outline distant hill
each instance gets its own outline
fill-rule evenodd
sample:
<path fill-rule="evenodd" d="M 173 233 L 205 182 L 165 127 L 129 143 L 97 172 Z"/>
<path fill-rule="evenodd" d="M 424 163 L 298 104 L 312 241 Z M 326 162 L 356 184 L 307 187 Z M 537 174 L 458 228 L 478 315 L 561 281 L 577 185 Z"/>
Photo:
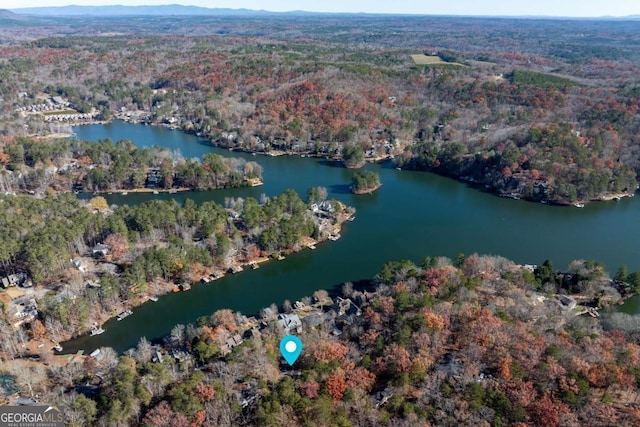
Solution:
<path fill-rule="evenodd" d="M 27 19 L 26 17 L 8 10 L 4 9 L 0 9 L 0 20 L 8 20 L 23 21 Z"/>
<path fill-rule="evenodd" d="M 192 6 L 186 6 L 175 4 L 170 5 L 146 6 L 124 6 L 120 5 L 106 6 L 78 6 L 74 5 L 59 7 L 37 7 L 12 9 L 12 11 L 25 15 L 50 16 L 120 16 L 135 15 L 156 16 L 179 15 L 194 15 L 198 16 L 209 15 L 237 16 L 246 15 L 264 14 L 271 12 L 245 9 L 211 8 Z"/>
<path fill-rule="evenodd" d="M 329 14 L 335 16 L 341 15 L 376 16 L 381 15 L 376 13 L 347 13 L 313 12 L 298 10 L 286 12 L 275 12 L 264 10 L 221 8 L 212 8 L 171 4 L 172 5 L 141 6 L 126 6 L 120 5 L 98 6 L 82 6 L 74 5 L 55 7 L 38 7 L 16 8 L 10 10 L 0 9 L 0 19 L 24 20 L 29 18 L 23 15 L 44 17 L 63 16 L 168 16 L 174 15 L 191 16 L 237 16 L 260 15 L 325 15 Z M 640 15 L 633 15 L 621 17 L 606 16 L 602 17 L 576 18 L 545 16 L 527 16 L 491 15 L 481 16 L 465 15 L 466 17 L 520 19 L 552 19 L 593 20 L 640 20 Z M 2 13 L 9 14 L 3 17 Z M 440 15 L 444 17 L 453 15 Z"/>

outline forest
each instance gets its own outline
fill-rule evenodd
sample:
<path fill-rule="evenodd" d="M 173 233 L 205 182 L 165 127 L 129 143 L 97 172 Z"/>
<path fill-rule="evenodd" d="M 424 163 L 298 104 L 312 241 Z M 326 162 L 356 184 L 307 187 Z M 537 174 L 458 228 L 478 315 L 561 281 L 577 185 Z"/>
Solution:
<path fill-rule="evenodd" d="M 259 201 L 252 198 L 227 200 L 226 208 L 213 202 L 196 203 L 188 199 L 180 206 L 174 201 L 156 200 L 132 206 L 108 206 L 104 198 L 97 196 L 84 203 L 70 193 L 49 196 L 39 199 L 28 195 L 0 196 L 0 217 L 4 225 L 0 229 L 0 269 L 3 277 L 13 274 L 27 274 L 39 293 L 6 300 L 7 292 L 0 292 L 2 299 L 0 321 L 4 327 L 0 334 L 2 357 L 11 359 L 22 356 L 25 351 L 19 344 L 27 339 L 40 339 L 46 336 L 57 342 L 87 332 L 93 324 L 102 322 L 130 306 L 145 302 L 148 295 L 161 295 L 184 283 L 193 284 L 207 277 L 219 278 L 230 269 L 239 270 L 241 265 L 267 260 L 269 256 L 301 250 L 311 243 L 325 240 L 340 228 L 340 224 L 353 215 L 353 210 L 336 201 L 324 200 L 326 189 L 314 188 L 314 202 L 321 202 L 321 208 L 313 210 L 292 190 L 270 198 L 265 196 Z M 19 304 L 38 299 L 38 316 L 21 320 Z"/>
<path fill-rule="evenodd" d="M 0 176 L 0 189 L 6 193 L 25 192 L 44 194 L 48 191 L 80 191 L 84 192 L 159 189 L 167 190 L 176 189 L 205 190 L 229 187 L 235 187 L 261 183 L 261 165 L 238 158 L 226 158 L 209 152 L 200 160 L 183 158 L 180 154 L 156 147 L 152 148 L 137 148 L 132 142 L 123 140 L 116 143 L 108 139 L 96 142 L 64 139 L 45 141 L 21 137 L 7 144 L 0 150 L 0 162 L 4 167 Z"/>
<path fill-rule="evenodd" d="M 638 329 L 629 316 L 604 312 L 598 318 L 588 314 L 617 302 L 625 292 L 625 285 L 606 276 L 603 265 L 593 261 L 576 261 L 559 273 L 548 260 L 536 268 L 519 266 L 503 258 L 473 255 L 453 259 L 427 257 L 419 266 L 409 261 L 388 262 L 364 288 L 345 282 L 339 295 L 320 291 L 293 304 L 289 302 L 263 310 L 259 320 L 222 309 L 192 325 L 177 325 L 161 343 L 141 339 L 137 347 L 120 355 L 105 347 L 98 354 L 65 364 L 31 367 L 10 362 L 6 371 L 19 375 L 19 387 L 29 387 L 62 406 L 69 425 L 120 425 L 171 426 L 250 425 L 273 426 L 321 425 L 359 426 L 374 425 L 458 425 L 631 426 L 640 423 L 638 404 L 640 351 Z M 290 368 L 277 352 L 279 339 L 286 333 L 281 318 L 302 318 L 298 335 L 305 345 L 301 358 Z"/>
<path fill-rule="evenodd" d="M 100 120 L 142 118 L 147 122 L 175 127 L 208 138 L 213 144 L 252 152 L 305 154 L 342 160 L 347 167 L 360 167 L 367 161 L 390 159 L 399 167 L 433 171 L 481 186 L 501 195 L 564 205 L 617 198 L 634 194 L 639 170 L 638 123 L 639 91 L 636 80 L 639 58 L 634 43 L 638 23 L 622 21 L 571 21 L 414 17 L 379 17 L 250 16 L 244 17 L 180 17 L 170 23 L 165 18 L 141 19 L 131 27 L 119 18 L 68 18 L 56 28 L 76 31 L 76 37 L 62 37 L 49 27 L 31 21 L 31 31 L 42 36 L 34 40 L 14 36 L 0 46 L 3 61 L 0 71 L 3 108 L 0 119 L 0 131 L 6 144 L 17 136 L 42 135 L 64 131 L 66 124 L 42 121 L 43 114 L 24 110 L 49 96 L 66 99 L 74 111 L 95 115 Z M 436 63 L 416 64 L 410 55 L 424 54 L 443 59 Z M 92 32 L 108 27 L 114 35 L 98 36 Z M 94 19 L 91 29 L 86 28 L 86 19 Z"/>

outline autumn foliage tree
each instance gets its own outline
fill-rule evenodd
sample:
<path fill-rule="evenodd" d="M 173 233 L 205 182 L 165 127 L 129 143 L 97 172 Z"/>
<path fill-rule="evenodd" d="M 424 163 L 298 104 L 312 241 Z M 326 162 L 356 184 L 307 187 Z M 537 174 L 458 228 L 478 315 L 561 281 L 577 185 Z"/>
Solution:
<path fill-rule="evenodd" d="M 223 327 L 228 331 L 232 333 L 236 331 L 238 327 L 237 324 L 234 313 L 228 309 L 217 310 L 213 315 L 212 318 L 214 325 L 219 325 Z"/>
<path fill-rule="evenodd" d="M 116 260 L 120 258 L 126 254 L 129 250 L 129 243 L 127 239 L 120 234 L 114 233 L 110 235 L 104 240 L 104 244 L 110 248 L 110 252 L 114 260 Z"/>
<path fill-rule="evenodd" d="M 326 381 L 327 390 L 331 398 L 336 402 L 341 400 L 345 392 L 346 388 L 346 383 L 344 378 L 340 376 L 330 376 Z"/>
<path fill-rule="evenodd" d="M 31 322 L 30 330 L 32 338 L 37 340 L 42 338 L 46 336 L 47 331 L 44 325 L 39 319 L 35 319 L 35 320 Z"/>

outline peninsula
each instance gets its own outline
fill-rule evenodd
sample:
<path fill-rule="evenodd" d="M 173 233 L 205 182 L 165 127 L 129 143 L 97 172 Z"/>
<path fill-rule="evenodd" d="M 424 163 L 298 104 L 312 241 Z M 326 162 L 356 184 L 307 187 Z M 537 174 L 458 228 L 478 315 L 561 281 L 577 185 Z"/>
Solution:
<path fill-rule="evenodd" d="M 6 320 L 18 333 L 37 328 L 40 332 L 32 337 L 39 342 L 51 340 L 59 342 L 90 331 L 116 315 L 176 288 L 186 290 L 193 284 L 210 282 L 224 276 L 228 272 L 240 272 L 243 266 L 255 266 L 259 263 L 308 248 L 328 239 L 337 240 L 343 223 L 354 216 L 355 210 L 338 201 L 322 199 L 327 190 L 314 189 L 314 199 L 305 204 L 293 190 L 258 202 L 251 197 L 229 199 L 224 207 L 209 201 L 198 206 L 188 198 L 181 206 L 172 201 L 155 200 L 134 206 L 109 207 L 101 195 L 83 203 L 70 194 L 51 195 L 38 200 L 28 195 L 0 196 L 0 216 L 16 218 L 12 223 L 4 226 L 5 250 L 15 260 L 11 267 L 18 273 L 7 276 L 6 291 L 0 293 L 7 310 Z M 17 356 L 22 350 L 6 348 L 11 358 Z M 63 246 L 53 243 L 62 240 L 69 242 Z M 7 237 L 13 230 L 16 237 Z M 18 234 L 17 229 L 29 230 Z"/>

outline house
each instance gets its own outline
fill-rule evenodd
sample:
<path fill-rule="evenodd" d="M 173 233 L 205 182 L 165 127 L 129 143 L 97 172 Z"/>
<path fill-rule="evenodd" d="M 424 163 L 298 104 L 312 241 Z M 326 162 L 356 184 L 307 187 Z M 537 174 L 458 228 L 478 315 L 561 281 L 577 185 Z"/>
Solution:
<path fill-rule="evenodd" d="M 51 98 L 54 104 L 66 106 L 70 104 L 69 103 L 65 101 L 62 97 L 58 96 L 55 96 Z"/>
<path fill-rule="evenodd" d="M 306 327 L 311 328 L 315 328 L 323 324 L 324 322 L 324 317 L 322 314 L 318 313 L 314 313 L 303 318 L 302 322 Z"/>
<path fill-rule="evenodd" d="M 8 286 L 15 286 L 21 283 L 23 274 L 12 274 L 7 277 L 8 282 Z"/>
<path fill-rule="evenodd" d="M 337 316 L 352 315 L 360 316 L 362 313 L 360 309 L 351 299 L 338 297 L 336 302 L 332 305 L 331 309 L 336 312 Z"/>
<path fill-rule="evenodd" d="M 559 301 L 561 305 L 561 307 L 568 310 L 574 310 L 577 304 L 576 300 L 573 297 L 565 295 L 561 295 L 560 297 L 559 295 Z"/>
<path fill-rule="evenodd" d="M 146 187 L 155 188 L 155 187 L 159 187 L 162 182 L 162 173 L 161 169 L 150 169 L 148 172 L 146 180 Z"/>
<path fill-rule="evenodd" d="M 73 266 L 81 272 L 84 273 L 86 272 L 86 268 L 82 262 L 83 261 L 79 258 L 76 258 L 71 260 L 71 262 Z"/>
<path fill-rule="evenodd" d="M 220 135 L 223 139 L 227 139 L 228 141 L 232 141 L 236 139 L 237 135 L 235 133 L 231 132 L 224 132 Z"/>
<path fill-rule="evenodd" d="M 22 273 L 17 273 L 19 274 L 13 274 L 8 276 L 9 281 L 11 285 L 11 286 L 22 285 L 27 279 L 27 278 L 26 274 Z"/>
<path fill-rule="evenodd" d="M 185 360 L 187 360 L 189 355 L 187 352 L 179 350 L 172 349 L 171 351 L 170 349 L 169 355 L 175 358 L 176 362 L 180 362 L 184 359 Z"/>
<path fill-rule="evenodd" d="M 20 397 L 16 400 L 16 404 L 20 406 L 33 406 L 38 404 L 39 403 L 35 400 L 31 398 L 25 397 Z"/>
<path fill-rule="evenodd" d="M 365 291 L 363 292 L 361 292 L 357 291 L 353 293 L 353 298 L 358 306 L 361 306 L 366 303 L 370 301 L 376 294 Z"/>
<path fill-rule="evenodd" d="M 461 375 L 463 371 L 464 366 L 464 362 L 462 360 L 458 359 L 455 353 L 449 353 L 444 356 L 443 363 L 436 366 L 436 371 L 445 373 L 448 378 L 454 377 L 455 378 Z"/>
<path fill-rule="evenodd" d="M 237 333 L 233 334 L 234 335 L 229 334 L 224 341 L 220 348 L 222 356 L 224 356 L 228 354 L 238 345 L 242 344 L 243 340 L 241 336 Z"/>
<path fill-rule="evenodd" d="M 279 314 L 277 322 L 284 329 L 285 333 L 290 334 L 294 332 L 300 333 L 302 329 L 302 323 L 298 315 L 294 314 Z"/>
<path fill-rule="evenodd" d="M 0 283 L 3 288 L 13 287 L 15 286 L 30 287 L 33 285 L 30 279 L 27 274 L 23 273 L 16 273 L 3 278 Z"/>
<path fill-rule="evenodd" d="M 10 305 L 10 309 L 13 313 L 13 315 L 18 322 L 13 324 L 18 326 L 24 322 L 30 321 L 38 317 L 37 305 L 34 299 L 28 300 L 20 299 Z"/>
<path fill-rule="evenodd" d="M 98 244 L 92 248 L 92 255 L 97 258 L 103 258 L 107 256 L 109 252 L 109 247 L 103 244 Z"/>
<path fill-rule="evenodd" d="M 374 396 L 375 405 L 376 409 L 386 404 L 387 402 L 394 394 L 392 390 L 388 385 L 384 390 L 377 392 Z"/>
<path fill-rule="evenodd" d="M 261 310 L 261 316 L 262 318 L 267 320 L 272 318 L 275 317 L 275 312 L 270 307 L 266 307 Z"/>
<path fill-rule="evenodd" d="M 319 209 L 329 213 L 333 213 L 335 210 L 333 206 L 330 201 L 324 200 L 326 201 L 323 201 L 318 205 Z"/>
<path fill-rule="evenodd" d="M 241 407 L 245 408 L 251 405 L 257 401 L 261 396 L 258 390 L 257 384 L 256 382 L 252 382 L 247 385 L 240 393 L 236 393 L 236 397 L 240 403 Z"/>

